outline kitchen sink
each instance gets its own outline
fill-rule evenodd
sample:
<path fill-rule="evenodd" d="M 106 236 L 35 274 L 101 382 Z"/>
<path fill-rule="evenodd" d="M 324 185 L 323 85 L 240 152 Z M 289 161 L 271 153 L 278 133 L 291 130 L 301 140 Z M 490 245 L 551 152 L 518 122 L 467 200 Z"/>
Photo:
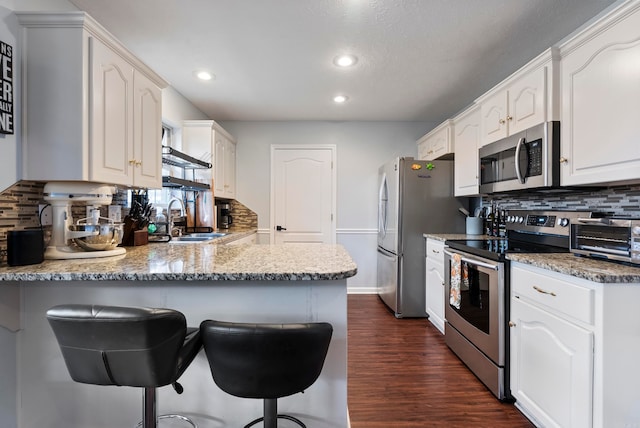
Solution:
<path fill-rule="evenodd" d="M 222 237 L 227 235 L 227 233 L 208 232 L 210 233 L 192 233 L 179 236 L 173 238 L 168 242 L 175 243 L 201 242 L 211 241 L 211 240 Z"/>

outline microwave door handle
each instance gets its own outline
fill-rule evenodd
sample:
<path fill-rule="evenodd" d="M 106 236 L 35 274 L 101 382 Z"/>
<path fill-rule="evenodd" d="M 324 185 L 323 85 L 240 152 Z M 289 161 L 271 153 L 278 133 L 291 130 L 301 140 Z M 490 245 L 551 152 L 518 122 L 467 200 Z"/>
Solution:
<path fill-rule="evenodd" d="M 525 137 L 523 137 L 519 139 L 519 140 L 516 147 L 515 158 L 515 168 L 517 177 L 519 181 L 523 184 L 525 183 L 525 178 L 522 174 L 521 170 L 520 169 L 520 153 L 525 141 Z M 525 149 L 525 153 L 528 157 L 528 155 Z M 527 162 L 528 164 L 528 160 L 527 158 Z"/>

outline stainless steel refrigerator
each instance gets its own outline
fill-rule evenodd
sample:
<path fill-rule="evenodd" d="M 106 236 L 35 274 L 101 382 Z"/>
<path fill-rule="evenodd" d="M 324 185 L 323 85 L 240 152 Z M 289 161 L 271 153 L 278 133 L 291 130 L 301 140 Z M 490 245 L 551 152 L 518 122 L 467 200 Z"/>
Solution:
<path fill-rule="evenodd" d="M 463 233 L 465 228 L 465 217 L 457 210 L 462 207 L 466 208 L 467 198 L 454 198 L 454 186 L 453 161 L 419 161 L 409 157 L 401 157 L 388 162 L 379 168 L 378 240 L 377 259 L 377 287 L 379 296 L 394 313 L 397 318 L 410 317 L 427 317 L 425 295 L 425 247 L 423 233 Z"/>

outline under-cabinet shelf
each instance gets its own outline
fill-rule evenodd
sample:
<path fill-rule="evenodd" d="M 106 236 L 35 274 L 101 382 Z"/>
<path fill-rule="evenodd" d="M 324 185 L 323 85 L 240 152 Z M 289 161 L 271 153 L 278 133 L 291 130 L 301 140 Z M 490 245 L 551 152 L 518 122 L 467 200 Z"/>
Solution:
<path fill-rule="evenodd" d="M 185 169 L 212 169 L 212 164 L 192 157 L 168 146 L 162 146 L 162 162 L 165 164 L 178 167 Z"/>
<path fill-rule="evenodd" d="M 163 176 L 163 187 L 179 188 L 183 190 L 191 190 L 195 191 L 202 190 L 210 190 L 210 185 L 180 178 L 168 176 Z"/>
<path fill-rule="evenodd" d="M 184 176 L 187 169 L 192 171 L 198 169 L 212 169 L 212 164 L 197 159 L 168 146 L 162 146 L 162 162 L 164 164 L 181 168 Z M 191 191 L 210 190 L 211 186 L 208 184 L 171 176 L 162 176 L 162 187 L 178 188 L 182 190 Z"/>

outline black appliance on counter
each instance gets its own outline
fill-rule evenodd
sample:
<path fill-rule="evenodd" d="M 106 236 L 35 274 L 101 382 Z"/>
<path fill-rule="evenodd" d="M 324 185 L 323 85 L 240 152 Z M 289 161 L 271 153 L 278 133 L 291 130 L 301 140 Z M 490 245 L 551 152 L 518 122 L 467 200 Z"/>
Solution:
<path fill-rule="evenodd" d="M 499 400 L 512 401 L 509 384 L 509 335 L 508 326 L 510 311 L 509 263 L 506 257 L 508 253 L 569 253 L 570 221 L 579 218 L 591 218 L 593 213 L 581 211 L 539 211 L 509 210 L 506 219 L 507 238 L 468 239 L 464 240 L 446 240 L 445 254 L 445 342 Z"/>
<path fill-rule="evenodd" d="M 224 203 L 217 205 L 218 213 L 217 212 L 218 226 L 219 229 L 229 229 L 233 223 L 233 219 L 231 215 L 230 216 L 231 210 L 231 205 L 227 203 Z"/>

